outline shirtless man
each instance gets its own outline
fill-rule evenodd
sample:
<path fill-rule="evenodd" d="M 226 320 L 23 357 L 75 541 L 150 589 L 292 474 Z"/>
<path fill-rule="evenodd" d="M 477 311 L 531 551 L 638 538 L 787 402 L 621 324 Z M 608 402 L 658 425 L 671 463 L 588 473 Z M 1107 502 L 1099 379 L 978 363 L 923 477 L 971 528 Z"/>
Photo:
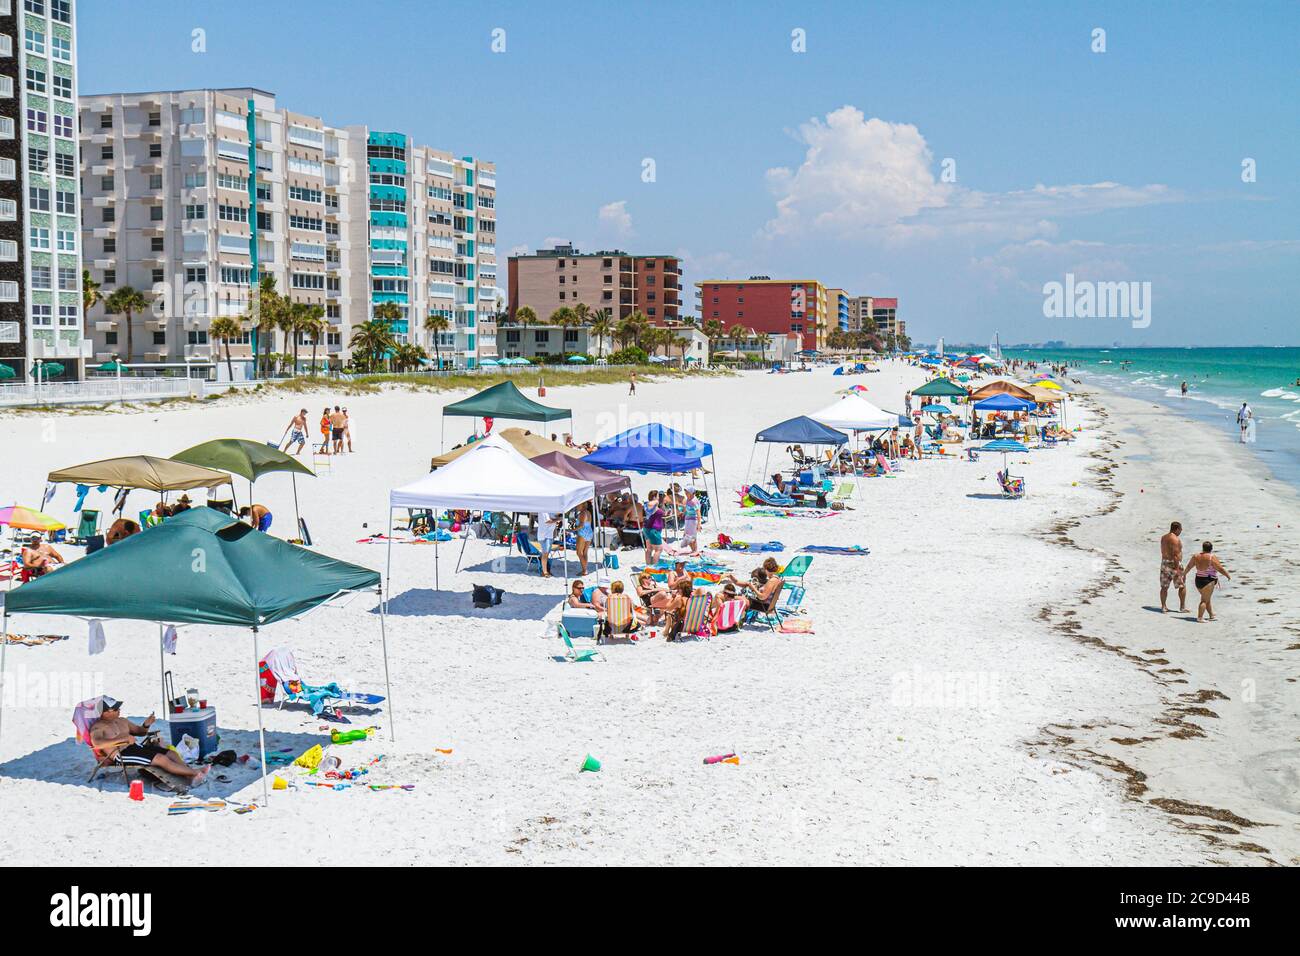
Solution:
<path fill-rule="evenodd" d="M 21 551 L 21 560 L 23 569 L 27 572 L 28 577 L 38 577 L 54 569 L 55 565 L 61 565 L 65 563 L 63 556 L 47 542 L 43 541 L 39 534 L 33 534 Z"/>
<path fill-rule="evenodd" d="M 344 433 L 347 423 L 347 417 L 336 404 L 329 416 L 333 449 L 333 454 L 342 454 L 344 445 Z"/>
<path fill-rule="evenodd" d="M 307 438 L 307 409 L 302 409 L 292 418 L 285 431 L 289 434 L 289 439 L 284 451 L 294 455 L 300 454 L 304 449 Z M 288 449 L 296 443 L 298 447 L 295 452 Z"/>
<path fill-rule="evenodd" d="M 203 781 L 211 767 L 191 768 L 173 751 L 154 743 L 136 744 L 135 737 L 148 735 L 156 717 L 151 713 L 141 725 L 136 725 L 121 716 L 121 701 L 105 696 L 101 716 L 89 728 L 91 741 L 97 750 L 107 753 L 115 752 L 122 763 L 131 766 L 155 766 L 171 774 L 187 779 L 193 785 Z"/>
<path fill-rule="evenodd" d="M 251 525 L 264 533 L 269 532 L 273 517 L 270 511 L 263 505 L 254 503 L 250 506 L 241 506 L 238 513 L 240 518 L 245 520 Z"/>
<path fill-rule="evenodd" d="M 1186 584 L 1182 571 L 1182 544 L 1180 536 L 1182 528 L 1181 524 L 1176 521 L 1171 523 L 1169 532 L 1160 538 L 1161 560 L 1159 576 L 1161 613 L 1167 613 L 1167 599 L 1170 585 L 1176 581 L 1181 613 L 1186 611 Z"/>

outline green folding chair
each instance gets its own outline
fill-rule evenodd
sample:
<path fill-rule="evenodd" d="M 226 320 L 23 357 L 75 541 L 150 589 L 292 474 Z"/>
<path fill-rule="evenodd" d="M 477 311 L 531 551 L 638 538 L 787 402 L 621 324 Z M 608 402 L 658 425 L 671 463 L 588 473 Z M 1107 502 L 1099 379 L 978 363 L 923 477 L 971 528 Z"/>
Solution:
<path fill-rule="evenodd" d="M 831 500 L 842 502 L 851 498 L 855 491 L 855 483 L 851 481 L 842 481 L 837 488 Z"/>
<path fill-rule="evenodd" d="M 576 649 L 567 630 L 563 624 L 557 624 L 559 634 L 566 646 L 565 660 L 569 662 L 580 663 L 598 660 L 604 660 L 603 654 L 597 649 L 580 650 Z"/>
<path fill-rule="evenodd" d="M 804 578 L 812 561 L 812 555 L 801 554 L 796 556 L 779 572 L 783 579 L 783 587 L 788 588 L 796 586 L 793 579 L 798 578 L 798 586 L 804 586 Z"/>

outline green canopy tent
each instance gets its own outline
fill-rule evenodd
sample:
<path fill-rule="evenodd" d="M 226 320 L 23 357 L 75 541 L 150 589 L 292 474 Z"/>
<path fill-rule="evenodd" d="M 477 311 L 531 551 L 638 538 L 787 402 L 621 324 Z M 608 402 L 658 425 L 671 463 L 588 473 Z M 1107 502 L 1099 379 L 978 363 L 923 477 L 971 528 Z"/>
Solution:
<path fill-rule="evenodd" d="M 970 393 L 967 389 L 947 378 L 939 377 L 912 391 L 913 396 L 932 397 L 967 397 Z"/>
<path fill-rule="evenodd" d="M 442 433 L 440 440 L 440 452 L 445 448 L 445 417 L 499 418 L 535 422 L 548 422 L 566 418 L 570 419 L 570 432 L 572 432 L 572 413 L 570 409 L 562 409 L 545 406 L 525 396 L 512 381 L 504 381 L 458 402 L 447 405 L 443 408 Z"/>
<path fill-rule="evenodd" d="M 253 671 L 265 801 L 267 797 L 265 746 L 260 700 L 258 633 L 261 627 L 305 614 L 341 594 L 379 588 L 380 574 L 369 569 L 321 555 L 268 536 L 211 508 L 195 508 L 10 591 L 0 616 L 0 633 L 6 633 L 9 615 L 29 613 L 132 620 L 158 621 L 161 667 L 163 623 L 219 625 L 251 628 L 253 639 Z M 393 734 L 384 609 L 381 603 L 380 620 L 390 730 Z M 0 643 L 0 683 L 3 679 L 6 643 Z"/>
<path fill-rule="evenodd" d="M 250 507 L 252 503 L 252 488 L 255 481 L 264 474 L 275 472 L 289 472 L 292 480 L 296 523 L 301 537 L 303 530 L 299 509 L 295 475 L 300 473 L 315 477 L 315 473 L 290 455 L 264 442 L 233 438 L 213 440 L 197 445 L 171 456 L 171 460 L 239 475 L 249 481 Z"/>

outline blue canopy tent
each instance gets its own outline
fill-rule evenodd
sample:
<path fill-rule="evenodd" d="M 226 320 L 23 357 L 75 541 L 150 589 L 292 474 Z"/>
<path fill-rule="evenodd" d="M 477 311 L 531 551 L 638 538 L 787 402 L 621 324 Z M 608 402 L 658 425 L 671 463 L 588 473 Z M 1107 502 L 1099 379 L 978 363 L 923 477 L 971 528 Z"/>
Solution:
<path fill-rule="evenodd" d="M 1022 399 L 1007 393 L 1000 393 L 975 403 L 974 407 L 975 411 L 1029 411 L 1036 408 L 1036 403 L 1030 400 Z"/>
<path fill-rule="evenodd" d="M 807 416 L 798 416 L 769 427 L 756 434 L 745 476 L 747 483 L 751 472 L 754 454 L 758 443 L 796 445 L 829 445 L 838 447 L 848 442 L 848 437 L 841 431 L 823 424 Z M 764 472 L 766 475 L 771 449 L 765 459 Z"/>
<path fill-rule="evenodd" d="M 631 470 L 646 473 L 670 474 L 687 472 L 703 468 L 703 458 L 710 458 L 714 479 L 714 496 L 712 512 L 715 516 L 720 514 L 721 499 L 718 491 L 716 462 L 712 445 L 658 422 L 650 423 L 627 430 L 601 442 L 596 452 L 581 459 L 609 470 Z"/>

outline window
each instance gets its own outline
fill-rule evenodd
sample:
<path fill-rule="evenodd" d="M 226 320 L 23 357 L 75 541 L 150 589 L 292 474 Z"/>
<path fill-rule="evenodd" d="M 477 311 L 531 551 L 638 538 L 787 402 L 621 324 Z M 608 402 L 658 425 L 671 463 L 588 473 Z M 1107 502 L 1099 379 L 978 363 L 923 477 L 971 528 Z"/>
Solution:
<path fill-rule="evenodd" d="M 150 252 L 162 252 L 165 250 L 164 239 L 161 237 L 152 237 L 150 241 Z"/>
<path fill-rule="evenodd" d="M 189 345 L 207 345 L 209 341 L 207 330 L 189 330 L 187 333 L 187 341 Z"/>
<path fill-rule="evenodd" d="M 156 346 L 162 346 L 166 345 L 166 331 L 159 331 L 155 330 L 152 334 L 152 344 Z"/>
<path fill-rule="evenodd" d="M 218 171 L 216 175 L 217 188 L 222 189 L 227 189 L 242 192 L 247 192 L 247 180 L 239 176 Z"/>
<path fill-rule="evenodd" d="M 50 290 L 52 287 L 52 279 L 50 266 L 33 266 L 31 270 L 31 276 L 32 288 L 39 290 Z"/>
<path fill-rule="evenodd" d="M 77 327 L 79 324 L 79 313 L 76 305 L 59 305 L 59 325 L 62 327 Z"/>
<path fill-rule="evenodd" d="M 114 285 L 116 282 L 116 269 L 105 269 L 103 275 L 103 284 L 108 285 Z"/>
<path fill-rule="evenodd" d="M 234 267 L 228 266 L 221 266 L 220 271 L 220 283 L 224 285 L 231 285 L 246 286 L 250 284 L 251 270 L 247 268 Z"/>
<path fill-rule="evenodd" d="M 202 188 L 206 186 L 206 172 L 199 172 L 197 173 L 187 173 L 184 178 L 184 184 L 185 188 Z"/>
<path fill-rule="evenodd" d="M 48 115 L 45 111 L 32 108 L 27 108 L 26 113 L 27 129 L 32 132 L 41 133 L 46 133 L 48 130 Z"/>
<path fill-rule="evenodd" d="M 100 129 L 113 129 L 113 117 L 111 112 L 107 113 L 100 114 Z"/>
<path fill-rule="evenodd" d="M 17 170 L 15 161 L 11 158 L 0 158 L 0 180 L 5 180 L 12 181 L 16 179 Z"/>
<path fill-rule="evenodd" d="M 56 191 L 56 211 L 61 214 L 74 215 L 76 212 L 76 193 L 71 191 Z"/>
<path fill-rule="evenodd" d="M 150 143 L 148 149 L 148 154 L 150 158 L 161 158 L 162 154 L 162 145 L 159 143 Z"/>
<path fill-rule="evenodd" d="M 291 286 L 293 289 L 314 290 L 324 290 L 324 273 L 301 273 L 295 272 L 291 274 Z"/>
<path fill-rule="evenodd" d="M 26 70 L 26 87 L 29 91 L 42 94 L 47 92 L 47 79 L 45 71 L 34 67 L 28 67 Z"/>
<path fill-rule="evenodd" d="M 28 28 L 24 31 L 25 43 L 25 48 L 28 53 L 40 55 L 45 55 L 46 51 L 45 40 L 45 33 Z"/>
<path fill-rule="evenodd" d="M 161 206 L 152 206 L 150 209 L 150 215 L 149 217 L 151 222 L 162 222 L 164 210 Z"/>
<path fill-rule="evenodd" d="M 71 45 L 69 40 L 56 36 L 50 37 L 51 47 L 51 51 L 54 58 L 66 62 L 72 62 Z"/>
<path fill-rule="evenodd" d="M 113 207 L 104 207 L 102 210 L 102 223 L 112 223 L 116 221 L 115 210 Z"/>
<path fill-rule="evenodd" d="M 72 267 L 66 267 L 60 266 L 58 269 L 58 287 L 60 291 L 76 291 L 77 287 L 77 270 Z"/>
<path fill-rule="evenodd" d="M 0 281 L 0 301 L 7 302 L 17 302 L 19 294 L 19 286 L 17 282 L 13 281 Z"/>
<path fill-rule="evenodd" d="M 38 326 L 48 327 L 52 325 L 52 306 L 48 305 L 32 305 L 32 321 L 33 325 Z"/>
<path fill-rule="evenodd" d="M 153 127 L 159 127 L 161 124 L 161 116 L 160 111 L 150 111 L 148 118 L 148 126 Z"/>
<path fill-rule="evenodd" d="M 115 238 L 107 238 L 103 240 L 103 252 L 107 254 L 116 253 L 116 242 Z"/>
<path fill-rule="evenodd" d="M 290 172 L 321 177 L 323 177 L 324 172 L 322 163 L 292 157 L 288 157 L 287 166 Z"/>
<path fill-rule="evenodd" d="M 45 16 L 45 7 L 44 0 L 24 0 L 24 9 L 28 12 L 41 16 Z"/>
<path fill-rule="evenodd" d="M 106 346 L 118 345 L 118 332 L 115 330 L 104 333 L 104 341 Z"/>
<path fill-rule="evenodd" d="M 112 145 L 106 145 L 101 147 L 101 159 L 110 160 L 114 158 L 114 151 Z"/>
<path fill-rule="evenodd" d="M 71 4 L 70 0 L 50 0 L 50 15 L 54 20 L 66 23 L 71 23 Z"/>
<path fill-rule="evenodd" d="M 152 190 L 159 190 L 163 188 L 163 178 L 162 174 L 151 174 L 149 177 L 149 188 Z"/>
<path fill-rule="evenodd" d="M 73 99 L 72 84 L 72 78 L 61 76 L 56 74 L 52 78 L 52 87 L 54 96 L 66 99 Z"/>
<path fill-rule="evenodd" d="M 247 223 L 248 219 L 248 208 L 232 206 L 223 204 L 218 204 L 218 216 L 219 220 L 232 222 Z"/>
<path fill-rule="evenodd" d="M 161 268 L 153 268 L 151 271 L 151 282 L 155 285 L 160 284 L 165 282 L 165 270 Z"/>
<path fill-rule="evenodd" d="M 55 153 L 55 170 L 57 175 L 71 177 L 77 175 L 75 159 L 74 155 L 70 153 Z"/>
<path fill-rule="evenodd" d="M 202 220 L 206 219 L 206 206 L 203 204 L 187 204 L 185 207 L 185 220 Z"/>
<path fill-rule="evenodd" d="M 7 262 L 13 262 L 17 261 L 18 251 L 18 246 L 16 240 L 0 240 L 0 261 Z"/>
<path fill-rule="evenodd" d="M 323 195 L 322 191 L 299 186 L 294 186 L 290 185 L 289 190 L 289 199 L 298 201 L 318 204 L 322 202 Z"/>
<path fill-rule="evenodd" d="M 36 173 L 48 173 L 48 168 L 49 154 L 47 149 L 34 146 L 29 146 L 28 151 L 28 157 L 29 171 Z"/>
<path fill-rule="evenodd" d="M 74 123 L 72 117 L 56 114 L 53 116 L 54 126 L 54 135 L 71 139 L 74 135 Z"/>
<path fill-rule="evenodd" d="M 289 220 L 290 228 L 313 231 L 323 231 L 323 220 L 316 218 L 290 215 Z"/>
<path fill-rule="evenodd" d="M 29 206 L 31 210 L 48 212 L 50 209 L 50 192 L 48 188 L 32 186 L 29 189 Z"/>
<path fill-rule="evenodd" d="M 198 283 L 202 284 L 207 282 L 207 271 L 206 267 L 201 266 L 199 267 L 186 267 L 185 272 L 185 284 Z"/>
<path fill-rule="evenodd" d="M 114 188 L 114 181 L 112 176 L 103 176 L 100 181 L 100 187 L 102 191 L 111 192 Z"/>
<path fill-rule="evenodd" d="M 58 230 L 56 234 L 57 250 L 60 252 L 76 253 L 76 232 L 72 230 Z"/>

